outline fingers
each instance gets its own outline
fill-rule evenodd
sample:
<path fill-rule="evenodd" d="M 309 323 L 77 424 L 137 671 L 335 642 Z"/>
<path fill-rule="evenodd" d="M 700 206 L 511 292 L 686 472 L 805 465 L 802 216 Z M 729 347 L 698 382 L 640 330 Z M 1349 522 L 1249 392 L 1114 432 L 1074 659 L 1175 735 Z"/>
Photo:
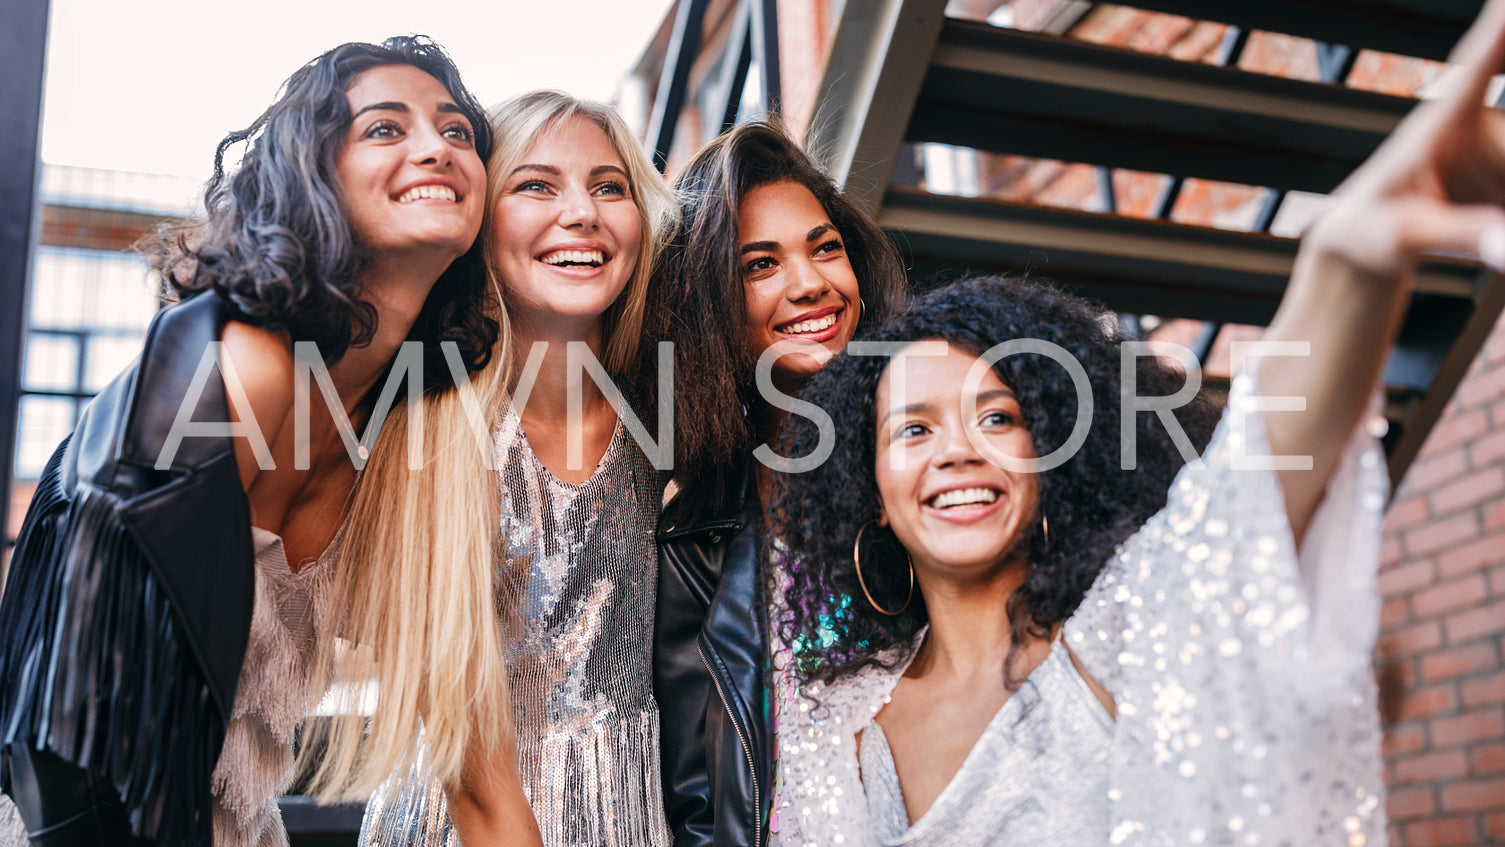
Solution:
<path fill-rule="evenodd" d="M 1505 272 L 1505 209 L 1493 205 L 1449 206 L 1428 202 L 1407 204 L 1397 211 L 1396 230 L 1399 252 L 1413 256 L 1424 253 L 1448 253 L 1474 256 L 1497 272 Z"/>
<path fill-rule="evenodd" d="M 1457 96 L 1460 102 L 1477 107 L 1483 103 L 1492 76 L 1505 70 L 1505 0 L 1490 0 L 1456 46 L 1448 61 L 1464 68 L 1463 77 Z"/>

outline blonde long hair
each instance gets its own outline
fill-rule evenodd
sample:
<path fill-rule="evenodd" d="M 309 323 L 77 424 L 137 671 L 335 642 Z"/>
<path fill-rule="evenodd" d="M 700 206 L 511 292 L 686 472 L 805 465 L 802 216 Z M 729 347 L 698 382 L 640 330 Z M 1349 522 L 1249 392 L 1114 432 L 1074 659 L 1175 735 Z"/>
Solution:
<path fill-rule="evenodd" d="M 395 407 L 385 422 L 357 486 L 341 549 L 328 626 L 320 657 L 342 690 L 355 691 L 374 679 L 377 701 L 369 726 L 353 702 L 340 703 L 324 737 L 303 746 L 299 765 L 310 778 L 310 791 L 323 799 L 366 796 L 391 774 L 405 771 L 414 761 L 421 726 L 430 774 L 451 788 L 460 786 L 465 764 L 500 750 L 512 719 L 506 672 L 503 617 L 513 611 L 500 603 L 499 471 L 487 469 L 491 428 L 504 407 L 518 364 L 504 281 L 493 270 L 490 211 L 505 180 L 538 138 L 572 116 L 586 117 L 602 129 L 625 164 L 643 227 L 638 263 L 625 290 L 603 315 L 603 365 L 612 376 L 626 375 L 636 366 L 650 283 L 657 258 L 672 235 L 678 212 L 675 196 L 628 127 L 610 107 L 553 91 L 537 91 L 508 100 L 488 113 L 497 142 L 487 164 L 487 214 L 481 233 L 493 297 L 487 307 L 501 327 L 489 364 L 471 376 L 469 388 L 446 387 L 422 398 L 421 470 L 409 470 L 408 406 Z"/>

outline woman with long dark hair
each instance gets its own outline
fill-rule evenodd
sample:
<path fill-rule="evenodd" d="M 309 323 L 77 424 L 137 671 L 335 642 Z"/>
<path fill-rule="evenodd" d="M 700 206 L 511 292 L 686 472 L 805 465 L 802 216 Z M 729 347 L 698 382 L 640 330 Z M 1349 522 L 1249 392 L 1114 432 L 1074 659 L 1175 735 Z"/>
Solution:
<path fill-rule="evenodd" d="M 756 558 L 773 472 L 758 445 L 770 440 L 796 393 L 833 355 L 895 311 L 902 297 L 905 274 L 896 253 L 877 226 L 848 200 L 776 122 L 754 122 L 738 126 L 707 145 L 682 170 L 676 182 L 684 223 L 667 254 L 662 283 L 665 298 L 681 304 L 669 325 L 646 327 L 650 336 L 676 338 L 676 375 L 696 375 L 675 394 L 677 496 L 667 505 L 659 527 L 660 563 L 654 654 L 655 692 L 664 713 L 664 797 L 675 844 L 757 845 L 766 839 L 772 775 L 772 733 L 765 716 L 767 657 L 765 599 Z"/>
<path fill-rule="evenodd" d="M 369 447 L 350 436 L 382 414 L 381 389 L 392 370 L 433 390 L 486 363 L 498 331 L 477 240 L 485 204 L 484 160 L 492 146 L 484 114 L 441 48 L 420 36 L 338 46 L 294 72 L 265 114 L 221 143 L 205 198 L 206 220 L 166 231 L 152 250 L 154 263 L 180 302 L 157 315 L 139 363 L 101 392 L 44 472 L 16 546 L 0 614 L 0 776 L 34 844 L 285 844 L 275 796 L 292 775 L 294 730 L 324 692 L 331 636 L 324 624 L 347 507 Z M 497 740 L 511 729 L 501 711 L 483 712 L 479 737 Z M 485 671 L 458 659 L 448 670 L 471 680 Z M 321 397 L 297 396 L 301 370 Z M 245 151 L 233 171 L 225 163 L 242 144 Z M 474 627 L 495 629 L 488 613 Z"/>

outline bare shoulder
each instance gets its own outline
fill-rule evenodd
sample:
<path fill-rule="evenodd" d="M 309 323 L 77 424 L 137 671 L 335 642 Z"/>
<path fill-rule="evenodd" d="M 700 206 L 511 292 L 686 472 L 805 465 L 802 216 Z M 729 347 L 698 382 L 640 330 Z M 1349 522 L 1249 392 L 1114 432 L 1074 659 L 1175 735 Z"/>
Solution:
<path fill-rule="evenodd" d="M 237 422 L 255 422 L 266 444 L 274 443 L 283 423 L 291 412 L 294 396 L 294 362 L 290 343 L 286 333 L 235 321 L 226 323 L 221 336 L 220 365 L 226 388 L 226 395 L 232 418 Z M 245 438 L 235 438 L 235 450 L 243 484 L 249 484 L 258 468 L 252 449 Z"/>

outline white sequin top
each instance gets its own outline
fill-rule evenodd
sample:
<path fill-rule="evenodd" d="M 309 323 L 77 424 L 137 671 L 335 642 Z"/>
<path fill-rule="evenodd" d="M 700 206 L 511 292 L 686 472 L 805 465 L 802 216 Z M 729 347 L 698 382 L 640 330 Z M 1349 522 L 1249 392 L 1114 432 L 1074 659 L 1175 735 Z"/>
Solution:
<path fill-rule="evenodd" d="M 894 833 L 892 809 L 872 808 L 861 778 L 855 733 L 871 725 L 901 672 L 867 669 L 826 687 L 814 682 L 806 689 L 819 703 L 792 693 L 781 705 L 779 830 L 774 844 L 861 847 L 886 843 L 966 845 L 1080 843 L 1123 845 L 1380 845 L 1386 841 L 1379 726 L 1370 657 L 1378 627 L 1377 558 L 1387 483 L 1381 453 L 1373 439 L 1359 432 L 1348 447 L 1298 555 L 1288 528 L 1279 481 L 1270 469 L 1250 469 L 1270 453 L 1250 376 L 1235 378 L 1228 408 L 1201 466 L 1183 468 L 1173 485 L 1167 506 L 1119 548 L 1064 629 L 1066 643 L 1117 704 L 1108 757 L 1098 773 L 1042 768 L 1029 784 L 987 795 L 1014 804 L 1012 810 L 986 804 L 912 840 L 924 818 L 898 841 L 880 836 Z M 946 793 L 1018 780 L 1009 758 L 969 758 Z M 1005 823 L 1047 804 L 1055 811 L 1033 828 L 1013 833 Z M 1051 820 L 1064 832 L 1090 821 L 1095 837 L 1052 841 Z M 1085 784 L 1102 786 L 1079 799 L 1080 808 L 1062 810 L 1056 800 Z M 1043 745 L 1022 745 L 1046 757 Z"/>

